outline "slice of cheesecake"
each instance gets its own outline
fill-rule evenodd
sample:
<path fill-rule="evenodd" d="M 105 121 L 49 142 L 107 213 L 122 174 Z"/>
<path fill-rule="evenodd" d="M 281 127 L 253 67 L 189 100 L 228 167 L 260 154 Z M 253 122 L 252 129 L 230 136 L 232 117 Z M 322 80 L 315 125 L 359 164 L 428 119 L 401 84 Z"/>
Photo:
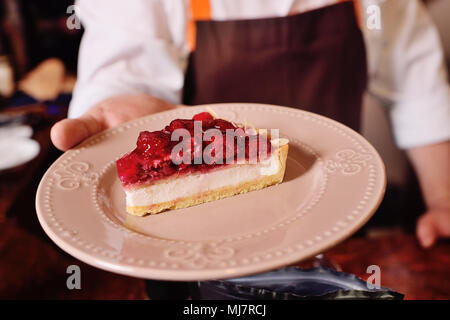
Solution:
<path fill-rule="evenodd" d="M 136 149 L 127 154 L 117 161 L 118 174 L 126 193 L 126 208 L 128 213 L 140 216 L 159 213 L 166 210 L 183 208 L 239 194 L 261 189 L 282 182 L 284 175 L 288 149 L 287 139 L 272 139 L 260 131 L 214 117 L 209 113 L 205 112 L 196 115 L 191 119 L 176 119 L 162 130 L 151 132 L 145 131 L 140 133 Z M 235 134 L 231 139 L 227 138 L 228 134 Z"/>

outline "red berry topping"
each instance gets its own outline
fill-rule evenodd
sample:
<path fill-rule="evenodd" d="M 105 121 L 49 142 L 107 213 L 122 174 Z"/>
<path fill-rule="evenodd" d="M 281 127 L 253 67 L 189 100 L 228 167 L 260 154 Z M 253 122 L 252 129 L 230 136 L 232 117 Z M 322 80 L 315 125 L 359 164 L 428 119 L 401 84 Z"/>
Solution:
<path fill-rule="evenodd" d="M 227 129 L 239 129 L 232 123 L 222 119 L 214 119 L 212 115 L 207 112 L 196 114 L 192 119 L 178 119 L 174 120 L 167 126 L 163 130 L 150 132 L 146 131 L 141 132 L 137 141 L 137 148 L 117 161 L 117 168 L 120 179 L 124 186 L 129 185 L 148 183 L 169 176 L 176 174 L 182 174 L 197 171 L 206 171 L 212 168 L 226 164 L 228 149 L 228 156 L 232 160 L 236 158 L 237 148 L 235 145 L 227 145 L 225 133 Z M 173 147 L 182 141 L 181 138 L 177 141 L 171 141 L 172 132 L 177 129 L 186 129 L 189 131 L 191 140 L 186 144 L 191 145 L 190 157 L 192 161 L 188 164 L 184 163 L 177 165 L 172 160 L 172 151 Z M 207 165 L 204 161 L 200 164 L 193 161 L 195 157 L 203 155 L 205 148 L 213 143 L 212 156 L 222 150 L 222 161 L 215 161 Z M 206 130 L 212 128 L 219 129 L 222 133 L 222 142 L 211 139 L 213 141 L 203 141 L 203 135 Z M 249 146 L 250 136 L 240 128 L 235 134 L 239 136 L 245 136 L 245 154 L 247 160 L 256 146 Z M 196 121 L 202 121 L 202 130 L 195 133 L 199 135 L 194 137 L 194 123 Z M 270 140 L 267 143 L 267 153 L 270 154 Z M 180 150 L 180 154 L 176 156 L 181 159 L 184 153 Z"/>
<path fill-rule="evenodd" d="M 140 133 L 137 142 L 137 149 L 144 154 L 148 156 L 152 156 L 161 155 L 164 153 L 165 149 L 170 143 L 170 136 L 162 131 L 155 131 L 153 132 L 145 131 Z"/>
<path fill-rule="evenodd" d="M 232 123 L 222 119 L 215 119 L 214 123 L 214 127 L 224 132 L 228 129 L 236 129 L 236 128 Z"/>
<path fill-rule="evenodd" d="M 177 129 L 186 129 L 190 131 L 191 131 L 194 129 L 194 125 L 193 120 L 185 119 L 176 119 L 171 122 L 169 126 L 169 131 L 172 132 Z"/>
<path fill-rule="evenodd" d="M 212 115 L 210 113 L 206 112 L 204 112 L 194 115 L 192 119 L 195 121 L 203 121 L 212 120 L 214 119 Z"/>

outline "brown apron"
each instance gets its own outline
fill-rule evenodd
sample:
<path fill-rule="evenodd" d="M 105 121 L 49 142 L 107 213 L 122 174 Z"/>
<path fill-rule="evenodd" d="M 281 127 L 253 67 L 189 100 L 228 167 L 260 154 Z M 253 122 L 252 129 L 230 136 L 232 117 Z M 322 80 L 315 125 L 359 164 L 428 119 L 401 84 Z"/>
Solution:
<path fill-rule="evenodd" d="M 183 103 L 190 105 L 232 102 L 248 102 L 273 104 L 289 106 L 318 113 L 339 121 L 357 130 L 359 129 L 362 97 L 367 81 L 367 72 L 365 48 L 362 34 L 358 26 L 353 3 L 349 1 L 287 17 L 246 20 L 220 21 L 196 21 L 196 50 L 191 53 L 185 81 Z"/>

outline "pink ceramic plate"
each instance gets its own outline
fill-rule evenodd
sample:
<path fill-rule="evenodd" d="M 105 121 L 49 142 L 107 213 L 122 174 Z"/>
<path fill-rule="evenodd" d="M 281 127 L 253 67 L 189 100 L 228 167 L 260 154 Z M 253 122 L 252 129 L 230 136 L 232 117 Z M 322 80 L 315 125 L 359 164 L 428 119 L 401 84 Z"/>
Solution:
<path fill-rule="evenodd" d="M 351 235 L 369 219 L 379 204 L 384 193 L 386 180 L 383 162 L 373 147 L 360 135 L 337 122 L 315 114 L 278 106 L 238 103 L 210 105 L 220 116 L 238 122 L 247 121 L 260 128 L 279 128 L 281 136 L 289 138 L 290 144 L 286 175 L 283 184 L 246 194 L 192 207 L 145 217 L 130 216 L 125 213 L 125 196 L 116 173 L 115 160 L 134 148 L 138 134 L 142 130 L 159 130 L 175 118 L 189 118 L 199 112 L 205 111 L 205 106 L 185 108 L 144 117 L 99 134 L 64 154 L 49 168 L 38 188 L 36 206 L 40 223 L 51 239 L 64 250 L 84 262 L 105 270 L 142 278 L 177 280 L 205 280 L 240 276 L 265 271 L 293 263 L 320 253 Z"/>

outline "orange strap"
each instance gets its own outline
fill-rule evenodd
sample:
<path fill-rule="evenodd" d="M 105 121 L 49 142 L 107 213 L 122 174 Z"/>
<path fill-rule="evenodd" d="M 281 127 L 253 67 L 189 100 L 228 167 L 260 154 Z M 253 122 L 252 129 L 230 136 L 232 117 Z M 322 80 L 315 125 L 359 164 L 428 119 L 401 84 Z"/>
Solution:
<path fill-rule="evenodd" d="M 190 0 L 190 19 L 188 23 L 187 30 L 187 36 L 188 44 L 190 48 L 191 52 L 194 51 L 196 44 L 196 28 L 195 21 L 200 20 L 211 20 L 211 8 L 209 0 Z M 355 2 L 354 3 L 355 8 L 355 12 L 359 25 L 361 21 L 360 16 L 360 2 L 353 0 L 338 0 L 338 2 L 351 1 Z"/>
<path fill-rule="evenodd" d="M 358 25 L 361 26 L 361 18 L 360 13 L 361 5 L 360 1 L 356 0 L 339 0 L 339 2 L 350 1 L 352 1 L 354 5 L 355 10 L 355 14 L 357 21 Z"/>
<path fill-rule="evenodd" d="M 190 0 L 190 19 L 188 23 L 187 30 L 187 37 L 189 46 L 192 52 L 195 48 L 196 36 L 196 28 L 195 21 L 200 20 L 211 20 L 211 9 L 209 0 Z"/>

